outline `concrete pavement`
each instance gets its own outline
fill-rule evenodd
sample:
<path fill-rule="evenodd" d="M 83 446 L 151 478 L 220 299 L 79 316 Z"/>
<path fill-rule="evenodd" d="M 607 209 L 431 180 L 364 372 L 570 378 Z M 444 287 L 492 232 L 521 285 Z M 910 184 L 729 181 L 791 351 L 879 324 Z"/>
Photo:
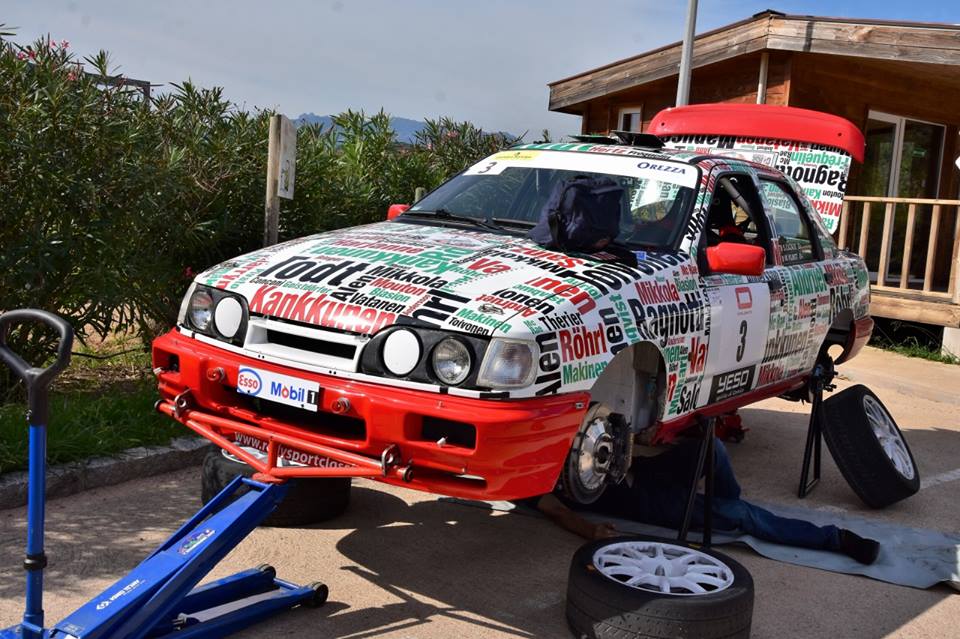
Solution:
<path fill-rule="evenodd" d="M 582 541 L 539 518 L 499 513 L 438 501 L 429 495 L 357 480 L 349 514 L 330 523 L 303 529 L 258 529 L 222 563 L 214 577 L 266 562 L 276 566 L 281 577 L 304 583 L 320 579 L 331 587 L 330 602 L 319 610 L 300 610 L 244 632 L 241 637 L 281 636 L 363 638 L 570 637 L 563 617 L 566 574 L 570 557 Z M 748 499 L 854 512 L 862 516 L 953 532 L 960 529 L 957 497 L 960 480 L 960 369 L 868 349 L 862 356 L 842 367 L 841 387 L 864 382 L 880 396 L 905 431 L 926 485 L 918 495 L 882 511 L 869 510 L 851 493 L 827 453 L 822 482 L 803 503 L 795 495 L 806 425 L 806 406 L 773 399 L 741 412 L 749 431 L 745 442 L 728 446 Z M 127 571 L 198 507 L 199 481 L 197 470 L 185 470 L 50 501 L 48 512 L 47 614 L 50 621 L 60 618 Z M 947 586 L 919 590 L 765 560 L 746 549 L 728 548 L 723 550 L 748 567 L 757 585 L 753 637 L 958 637 L 960 596 Z M 22 612 L 24 510 L 0 511 L 0 626 L 17 622 Z"/>

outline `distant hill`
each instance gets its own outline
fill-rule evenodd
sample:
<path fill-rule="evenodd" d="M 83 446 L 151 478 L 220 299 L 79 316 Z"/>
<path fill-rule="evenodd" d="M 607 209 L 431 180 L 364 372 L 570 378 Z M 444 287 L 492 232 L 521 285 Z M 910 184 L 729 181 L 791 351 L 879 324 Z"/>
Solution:
<path fill-rule="evenodd" d="M 399 117 L 391 117 L 391 122 L 392 126 L 395 131 L 400 142 L 409 143 L 413 142 L 416 134 L 426 126 L 426 122 Z M 297 126 L 304 124 L 321 124 L 325 127 L 331 126 L 332 121 L 331 116 L 327 115 L 320 116 L 313 113 L 303 113 L 294 121 Z"/>

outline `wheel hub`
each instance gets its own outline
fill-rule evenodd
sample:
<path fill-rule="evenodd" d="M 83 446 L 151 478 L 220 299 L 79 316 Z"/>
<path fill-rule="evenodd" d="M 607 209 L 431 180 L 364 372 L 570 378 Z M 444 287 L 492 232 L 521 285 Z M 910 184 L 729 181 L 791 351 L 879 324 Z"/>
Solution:
<path fill-rule="evenodd" d="M 863 407 L 865 415 L 884 452 L 901 475 L 908 480 L 912 480 L 915 476 L 915 469 L 902 435 L 892 418 L 882 405 L 874 398 L 869 395 L 863 395 Z"/>
<path fill-rule="evenodd" d="M 609 471 L 614 455 L 614 442 L 607 421 L 600 417 L 590 422 L 581 435 L 577 461 L 577 472 L 580 483 L 588 490 L 594 491 L 600 489 Z"/>
<path fill-rule="evenodd" d="M 695 596 L 715 593 L 730 587 L 734 581 L 733 571 L 725 563 L 710 555 L 687 547 L 651 541 L 636 540 L 609 544 L 598 549 L 593 556 L 593 564 L 603 575 L 628 587 L 663 594 L 682 596 Z"/>

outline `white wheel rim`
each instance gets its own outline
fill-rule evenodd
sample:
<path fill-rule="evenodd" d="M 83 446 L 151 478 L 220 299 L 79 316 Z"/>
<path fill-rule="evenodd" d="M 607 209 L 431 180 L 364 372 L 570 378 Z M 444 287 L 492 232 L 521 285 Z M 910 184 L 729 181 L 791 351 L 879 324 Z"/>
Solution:
<path fill-rule="evenodd" d="M 892 418 L 882 405 L 873 397 L 869 395 L 863 395 L 863 408 L 868 421 L 884 452 L 899 473 L 908 480 L 912 480 L 915 476 L 915 468 L 901 433 Z"/>
<path fill-rule="evenodd" d="M 593 565 L 606 577 L 628 587 L 661 594 L 680 596 L 695 596 L 711 594 L 724 590 L 734 583 L 733 571 L 724 563 L 711 555 L 686 547 L 663 543 L 637 540 L 610 544 L 601 547 L 593 555 Z"/>

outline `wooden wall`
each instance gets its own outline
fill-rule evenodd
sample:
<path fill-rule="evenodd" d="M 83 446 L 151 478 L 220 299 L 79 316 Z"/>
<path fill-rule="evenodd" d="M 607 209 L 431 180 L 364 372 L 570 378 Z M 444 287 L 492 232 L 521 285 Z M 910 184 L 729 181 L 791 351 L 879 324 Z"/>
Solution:
<path fill-rule="evenodd" d="M 695 69 L 692 76 L 690 102 L 695 103 L 721 102 L 742 103 L 756 103 L 761 54 L 755 53 L 730 60 Z M 661 110 L 675 104 L 677 78 L 674 76 L 592 100 L 586 104 L 586 113 L 582 123 L 582 133 L 603 133 L 619 127 L 618 116 L 621 108 L 643 106 L 644 131 L 654 116 Z M 768 72 L 767 104 L 785 104 L 788 98 L 790 83 L 790 52 L 770 52 Z"/>
<path fill-rule="evenodd" d="M 937 65 L 926 65 L 800 53 L 795 53 L 791 68 L 791 92 L 789 105 L 832 113 L 846 117 L 863 130 L 870 110 L 946 125 L 943 162 L 941 167 L 940 198 L 955 199 L 960 191 L 960 173 L 953 163 L 960 153 L 958 130 L 960 123 L 960 68 Z M 856 193 L 856 183 L 854 178 L 851 193 Z"/>

